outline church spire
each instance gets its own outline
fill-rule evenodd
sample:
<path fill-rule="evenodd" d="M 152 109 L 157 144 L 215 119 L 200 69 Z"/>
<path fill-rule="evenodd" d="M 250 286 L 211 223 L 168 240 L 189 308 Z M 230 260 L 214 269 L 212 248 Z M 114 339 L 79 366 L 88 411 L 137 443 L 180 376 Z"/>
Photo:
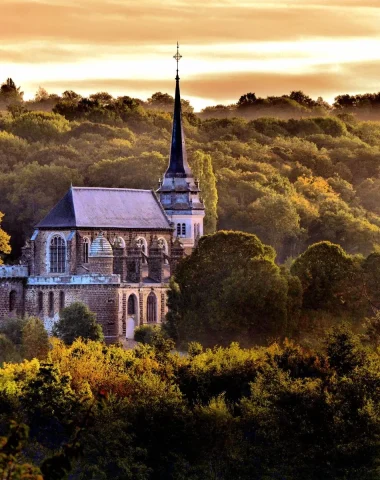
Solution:
<path fill-rule="evenodd" d="M 178 64 L 182 56 L 179 52 L 179 45 L 177 41 L 177 51 L 173 58 L 177 61 L 175 98 L 174 107 L 173 123 L 172 136 L 169 165 L 165 175 L 168 178 L 183 177 L 191 176 L 191 172 L 188 164 L 182 120 L 181 104 L 180 93 Z"/>

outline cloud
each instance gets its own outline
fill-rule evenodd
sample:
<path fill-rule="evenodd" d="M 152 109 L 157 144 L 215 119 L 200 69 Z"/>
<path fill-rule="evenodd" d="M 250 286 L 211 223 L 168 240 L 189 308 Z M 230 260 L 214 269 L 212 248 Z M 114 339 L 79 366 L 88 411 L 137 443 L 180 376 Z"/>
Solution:
<path fill-rule="evenodd" d="M 183 98 L 192 97 L 204 98 L 217 103 L 227 103 L 233 98 L 235 102 L 243 93 L 254 92 L 259 96 L 272 96 L 287 94 L 294 90 L 302 90 L 309 95 L 315 98 L 321 96 L 330 99 L 341 93 L 360 93 L 376 91 L 378 87 L 377 80 L 380 74 L 380 62 L 359 62 L 351 64 L 347 64 L 335 70 L 328 65 L 321 65 L 306 73 L 247 72 L 201 75 L 181 80 L 181 89 Z M 136 96 L 141 98 L 145 98 L 155 92 L 162 91 L 174 95 L 174 81 L 159 81 L 152 79 L 110 79 L 73 80 L 70 84 L 59 81 L 53 81 L 42 84 L 47 90 L 62 91 L 70 88 L 82 92 L 108 91 L 115 94 Z"/>
<path fill-rule="evenodd" d="M 49 40 L 72 43 L 92 43 L 95 55 L 97 44 L 109 45 L 152 44 L 174 43 L 178 38 L 183 43 L 196 43 L 203 44 L 225 41 L 234 42 L 271 41 L 310 37 L 326 37 L 367 36 L 378 32 L 379 9 L 357 8 L 354 15 L 348 8 L 331 8 L 331 5 L 319 4 L 303 5 L 299 3 L 252 3 L 206 2 L 192 3 L 188 1 L 167 3 L 150 1 L 134 2 L 105 2 L 101 0 L 95 0 L 90 3 L 85 0 L 70 3 L 3 0 L 1 8 L 2 26 L 0 36 L 2 43 L 13 42 Z"/>

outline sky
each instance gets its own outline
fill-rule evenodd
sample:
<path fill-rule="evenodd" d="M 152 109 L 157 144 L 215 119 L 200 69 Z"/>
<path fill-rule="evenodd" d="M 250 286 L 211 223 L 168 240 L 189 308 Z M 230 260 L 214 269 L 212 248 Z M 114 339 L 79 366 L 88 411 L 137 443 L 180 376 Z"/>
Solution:
<path fill-rule="evenodd" d="M 259 96 L 288 94 L 291 90 L 302 90 L 313 98 L 320 96 L 331 102 L 340 93 L 360 93 L 380 91 L 380 0 L 181 0 L 0 0 L 0 82 L 10 77 L 23 89 L 26 99 L 32 98 L 40 85 L 51 93 L 61 93 L 68 88 L 84 95 L 100 91 L 107 91 L 115 96 L 124 95 L 146 99 L 154 92 L 161 91 L 174 95 L 175 61 L 173 57 L 178 39 L 182 56 L 180 63 L 181 93 L 198 111 L 208 105 L 235 103 L 243 93 L 254 92 Z"/>

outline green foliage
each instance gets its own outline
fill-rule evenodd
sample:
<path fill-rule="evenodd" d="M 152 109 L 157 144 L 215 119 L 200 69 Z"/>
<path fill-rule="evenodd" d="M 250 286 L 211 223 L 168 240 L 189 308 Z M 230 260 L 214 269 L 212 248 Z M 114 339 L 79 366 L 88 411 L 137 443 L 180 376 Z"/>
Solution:
<path fill-rule="evenodd" d="M 0 366 L 5 362 L 16 362 L 21 361 L 21 356 L 15 344 L 4 334 L 0 334 Z"/>
<path fill-rule="evenodd" d="M 206 205 L 205 232 L 212 233 L 218 229 L 240 230 L 256 234 L 277 249 L 279 262 L 296 256 L 312 243 L 325 240 L 340 244 L 350 254 L 370 254 L 380 246 L 380 218 L 378 186 L 378 174 L 380 162 L 380 129 L 377 121 L 362 121 L 352 115 L 353 108 L 359 118 L 376 116 L 376 96 L 367 95 L 363 101 L 356 99 L 351 106 L 336 105 L 333 109 L 321 99 L 313 100 L 302 91 L 293 91 L 287 96 L 260 98 L 251 92 L 243 95 L 235 105 L 209 107 L 196 117 L 190 105 L 183 101 L 183 116 L 190 162 L 196 175 L 200 177 L 201 193 Z M 84 98 L 69 89 L 60 96 L 49 95 L 42 87 L 33 101 L 10 103 L 10 113 L 0 119 L 0 160 L 3 168 L 0 174 L 0 211 L 4 212 L 3 228 L 11 237 L 11 260 L 17 260 L 24 242 L 34 225 L 63 194 L 70 184 L 111 187 L 155 188 L 166 168 L 172 125 L 171 116 L 173 97 L 158 91 L 146 102 L 126 96 L 114 98 L 106 92 L 99 92 Z M 8 86 L 13 93 L 18 87 Z"/>
<path fill-rule="evenodd" d="M 377 312 L 370 318 L 366 318 L 364 322 L 365 332 L 364 337 L 369 343 L 372 347 L 376 349 L 380 346 L 380 315 L 379 311 L 375 311 Z"/>
<path fill-rule="evenodd" d="M 0 321 L 0 334 L 5 335 L 16 347 L 21 347 L 22 341 L 23 329 L 26 323 L 26 319 L 19 317 L 13 317 L 9 318 L 5 318 Z"/>
<path fill-rule="evenodd" d="M 99 324 L 96 320 L 96 315 L 85 305 L 79 302 L 76 302 L 63 309 L 60 313 L 60 318 L 54 325 L 53 330 L 53 334 L 57 336 L 69 345 L 73 343 L 76 338 L 83 338 L 83 339 L 103 341 L 104 337 L 101 326 Z"/>
<path fill-rule="evenodd" d="M 193 156 L 193 173 L 195 177 L 199 179 L 206 212 L 204 220 L 204 230 L 206 234 L 215 232 L 217 228 L 217 211 L 218 195 L 216 185 L 216 180 L 213 169 L 211 156 L 197 149 Z"/>
<path fill-rule="evenodd" d="M 162 354 L 154 347 L 145 345 L 126 351 L 119 347 L 77 340 L 69 347 L 54 339 L 50 363 L 39 365 L 37 361 L 6 365 L 0 372 L 0 398 L 16 398 L 18 403 L 9 402 L 4 419 L 6 430 L 0 443 L 0 467 L 13 468 L 15 479 L 26 478 L 15 474 L 21 469 L 38 474 L 37 463 L 45 479 L 136 479 L 140 480 L 181 479 L 204 480 L 237 478 L 241 480 L 285 478 L 295 480 L 320 480 L 375 479 L 380 455 L 378 440 L 380 431 L 379 358 L 376 351 L 368 351 L 361 346 L 360 339 L 344 325 L 333 330 L 319 352 L 303 348 L 289 341 L 267 347 L 244 349 L 235 343 L 226 348 L 203 349 L 198 345 L 191 345 L 192 355 Z M 13 424 L 9 433 L 9 419 L 18 414 L 27 426 Z"/>
<path fill-rule="evenodd" d="M 23 357 L 28 360 L 35 358 L 42 360 L 46 360 L 49 350 L 49 343 L 48 334 L 42 322 L 39 318 L 29 317 L 22 330 L 22 349 Z"/>
<path fill-rule="evenodd" d="M 0 437 L 0 478 L 5 480 L 44 480 L 38 468 L 30 464 L 20 462 L 23 447 L 28 437 L 29 429 L 27 425 L 23 424 L 18 425 L 16 422 L 12 421 L 10 425 L 10 432 L 8 437 Z"/>
<path fill-rule="evenodd" d="M 318 309 L 329 310 L 336 312 L 350 304 L 352 292 L 348 286 L 349 284 L 355 286 L 354 278 L 356 273 L 354 260 L 339 245 L 335 245 L 329 242 L 320 242 L 311 246 L 301 255 L 296 259 L 291 268 L 292 274 L 298 276 L 301 282 L 303 289 L 303 307 L 307 309 Z"/>
<path fill-rule="evenodd" d="M 328 359 L 331 367 L 341 375 L 346 375 L 352 373 L 355 369 L 363 366 L 364 358 L 364 353 L 362 350 L 358 337 L 354 335 L 348 326 L 343 324 L 331 330 L 327 338 L 327 347 L 326 345 Z"/>
<path fill-rule="evenodd" d="M 24 138 L 30 141 L 45 141 L 58 140 L 62 134 L 70 130 L 70 127 L 68 121 L 60 115 L 44 112 L 29 112 L 16 117 L 11 125 L 11 129 L 14 134 L 22 138 Z"/>
<path fill-rule="evenodd" d="M 245 343 L 255 340 L 256 344 L 285 334 L 287 330 L 288 279 L 274 263 L 274 252 L 272 248 L 262 243 L 256 236 L 239 232 L 221 232 L 203 237 L 192 254 L 181 262 L 177 268 L 169 293 L 169 303 L 168 324 L 164 327 L 181 345 L 190 341 L 200 341 L 204 344 L 225 344 L 233 340 L 239 340 Z"/>

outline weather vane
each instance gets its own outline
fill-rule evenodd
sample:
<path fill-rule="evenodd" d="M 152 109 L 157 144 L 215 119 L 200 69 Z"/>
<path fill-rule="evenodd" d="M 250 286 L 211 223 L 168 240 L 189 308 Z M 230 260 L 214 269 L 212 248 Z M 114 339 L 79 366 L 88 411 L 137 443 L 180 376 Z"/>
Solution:
<path fill-rule="evenodd" d="M 178 65 L 179 61 L 182 57 L 182 56 L 179 52 L 179 45 L 177 40 L 177 51 L 175 55 L 172 57 L 176 60 L 177 64 L 177 78 L 178 76 Z"/>

